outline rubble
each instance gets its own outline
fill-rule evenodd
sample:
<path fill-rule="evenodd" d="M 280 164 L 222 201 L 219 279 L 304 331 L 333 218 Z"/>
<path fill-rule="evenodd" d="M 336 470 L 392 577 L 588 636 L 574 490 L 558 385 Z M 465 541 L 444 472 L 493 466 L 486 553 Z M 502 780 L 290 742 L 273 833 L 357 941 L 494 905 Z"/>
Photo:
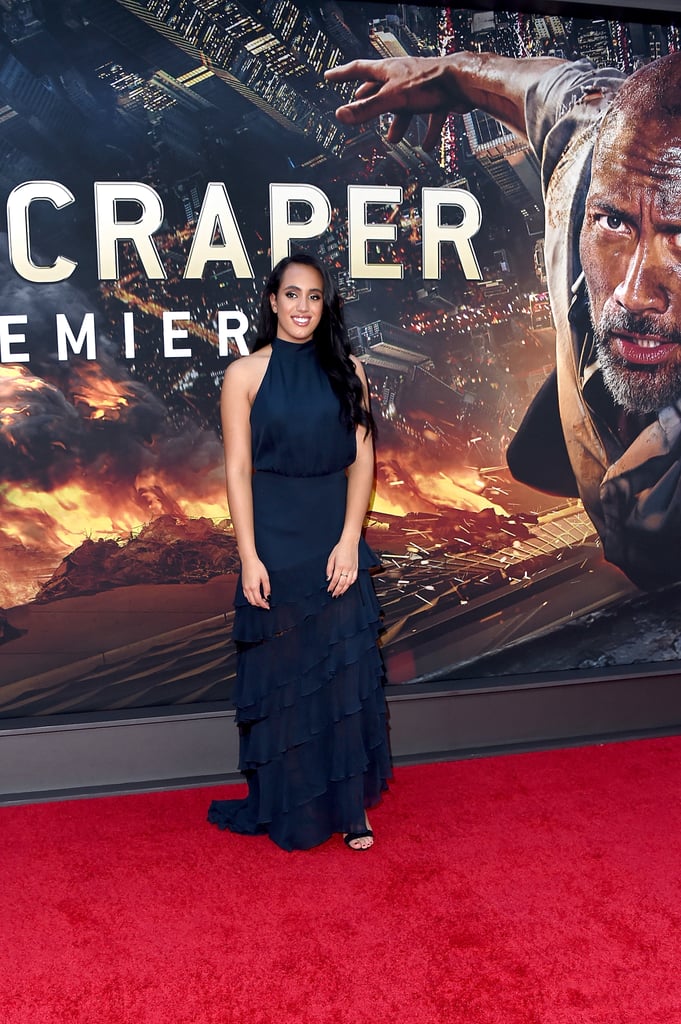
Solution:
<path fill-rule="evenodd" d="M 226 529 L 206 518 L 191 519 L 167 514 L 159 517 L 142 529 L 139 534 L 123 543 L 113 540 L 86 540 L 76 549 L 64 558 L 51 579 L 42 586 L 35 599 L 36 603 L 45 603 L 62 598 L 94 593 L 119 587 L 143 584 L 163 584 L 204 582 L 216 576 L 238 571 L 238 559 L 235 539 Z"/>

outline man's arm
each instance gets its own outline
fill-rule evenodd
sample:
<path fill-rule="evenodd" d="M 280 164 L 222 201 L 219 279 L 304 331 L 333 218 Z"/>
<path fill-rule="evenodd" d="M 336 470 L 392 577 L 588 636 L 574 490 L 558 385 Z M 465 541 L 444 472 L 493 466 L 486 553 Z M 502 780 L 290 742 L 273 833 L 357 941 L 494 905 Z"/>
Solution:
<path fill-rule="evenodd" d="M 423 143 L 423 149 L 432 148 L 436 143 L 447 115 L 452 112 L 464 113 L 476 108 L 486 111 L 520 135 L 527 137 L 525 118 L 525 99 L 527 92 L 545 72 L 567 62 L 554 58 L 535 58 L 515 59 L 488 53 L 461 52 L 449 56 L 432 58 L 412 57 L 354 61 L 327 71 L 325 77 L 330 82 L 360 81 L 353 100 L 335 111 L 340 123 L 351 125 L 363 123 L 384 113 L 392 112 L 395 116 L 387 137 L 392 144 L 403 138 L 414 114 L 430 114 L 428 130 Z"/>

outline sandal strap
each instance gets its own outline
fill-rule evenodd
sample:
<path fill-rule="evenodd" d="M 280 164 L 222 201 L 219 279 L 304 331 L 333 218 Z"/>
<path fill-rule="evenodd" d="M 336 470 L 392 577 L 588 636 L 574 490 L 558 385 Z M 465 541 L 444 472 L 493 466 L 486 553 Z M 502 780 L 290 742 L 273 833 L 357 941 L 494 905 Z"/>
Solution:
<path fill-rule="evenodd" d="M 368 829 L 360 832 L 347 833 L 344 838 L 344 842 L 348 845 L 355 840 L 366 838 L 372 838 L 373 840 L 374 835 L 372 829 Z"/>

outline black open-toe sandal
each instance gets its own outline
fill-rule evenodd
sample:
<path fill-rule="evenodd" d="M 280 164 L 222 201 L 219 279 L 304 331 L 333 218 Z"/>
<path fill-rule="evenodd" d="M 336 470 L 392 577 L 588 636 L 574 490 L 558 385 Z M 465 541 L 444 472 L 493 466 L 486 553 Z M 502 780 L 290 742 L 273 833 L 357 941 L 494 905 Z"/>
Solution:
<path fill-rule="evenodd" d="M 348 833 L 344 837 L 344 843 L 352 850 L 358 852 L 364 852 L 367 850 L 372 848 L 373 843 L 366 847 L 356 847 L 351 845 L 352 841 L 365 838 L 369 838 L 374 839 L 374 832 L 370 829 L 363 830 L 365 831 Z"/>

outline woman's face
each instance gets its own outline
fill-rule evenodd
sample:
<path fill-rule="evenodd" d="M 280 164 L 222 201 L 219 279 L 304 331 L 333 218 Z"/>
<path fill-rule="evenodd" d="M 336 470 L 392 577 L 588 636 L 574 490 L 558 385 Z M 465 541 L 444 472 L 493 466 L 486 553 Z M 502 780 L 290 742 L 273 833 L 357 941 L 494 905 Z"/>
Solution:
<path fill-rule="evenodd" d="M 318 270 L 305 264 L 290 263 L 285 269 L 277 295 L 270 295 L 270 303 L 278 322 L 277 337 L 288 342 L 303 343 L 311 339 L 321 319 L 323 312 L 323 279 Z"/>

